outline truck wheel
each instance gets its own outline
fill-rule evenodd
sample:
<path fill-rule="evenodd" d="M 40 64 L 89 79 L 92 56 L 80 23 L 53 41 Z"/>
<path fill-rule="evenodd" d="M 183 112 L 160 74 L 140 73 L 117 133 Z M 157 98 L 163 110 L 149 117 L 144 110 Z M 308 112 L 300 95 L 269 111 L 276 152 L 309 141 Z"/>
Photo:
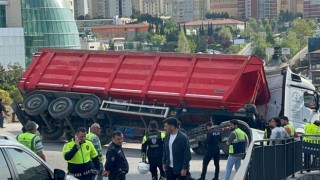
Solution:
<path fill-rule="evenodd" d="M 44 95 L 40 94 L 32 94 L 31 96 L 27 97 L 24 101 L 23 106 L 27 114 L 28 113 L 30 115 L 35 116 L 40 114 L 44 112 L 48 107 L 48 101 Z"/>
<path fill-rule="evenodd" d="M 73 111 L 74 110 L 74 106 L 72 102 L 69 98 L 65 97 L 60 97 L 51 102 L 48 109 L 51 116 L 56 119 L 64 119 L 68 117 Z"/>
<path fill-rule="evenodd" d="M 46 127 L 43 127 L 39 128 L 39 131 L 43 138 L 49 140 L 56 140 L 60 138 L 63 134 L 64 133 L 64 129 L 62 127 L 58 127 L 56 126 L 52 129 L 50 129 Z"/>
<path fill-rule="evenodd" d="M 94 96 L 88 96 L 81 99 L 76 103 L 75 110 L 78 115 L 82 118 L 91 118 L 95 116 L 99 111 L 99 105 L 100 107 L 99 99 Z"/>
<path fill-rule="evenodd" d="M 206 147 L 201 143 L 199 143 L 199 146 L 195 148 L 192 148 L 192 149 L 196 154 L 201 155 L 205 155 L 206 151 Z"/>

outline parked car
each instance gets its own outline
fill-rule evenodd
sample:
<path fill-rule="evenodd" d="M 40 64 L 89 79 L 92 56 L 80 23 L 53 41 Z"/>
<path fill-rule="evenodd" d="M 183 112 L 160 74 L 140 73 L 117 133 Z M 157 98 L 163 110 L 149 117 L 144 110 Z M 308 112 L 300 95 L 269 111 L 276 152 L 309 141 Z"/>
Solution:
<path fill-rule="evenodd" d="M 66 179 L 71 180 L 77 179 L 72 176 L 66 175 L 65 171 L 58 169 L 53 169 L 48 166 L 42 159 L 28 148 L 21 144 L 14 138 L 10 136 L 6 135 L 0 135 L 0 163 L 1 175 L 0 179 L 17 180 L 62 180 Z"/>

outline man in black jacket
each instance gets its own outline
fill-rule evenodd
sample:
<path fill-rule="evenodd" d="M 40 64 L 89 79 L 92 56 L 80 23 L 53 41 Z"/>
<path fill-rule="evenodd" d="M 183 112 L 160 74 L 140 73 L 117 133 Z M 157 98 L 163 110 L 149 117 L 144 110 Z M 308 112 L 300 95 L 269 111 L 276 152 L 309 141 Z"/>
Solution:
<path fill-rule="evenodd" d="M 126 178 L 126 174 L 128 173 L 129 169 L 129 165 L 127 160 L 122 149 L 123 136 L 122 132 L 118 131 L 114 131 L 112 134 L 112 142 L 110 145 L 106 155 L 105 171 L 103 173 L 104 176 L 108 176 L 109 180 L 125 180 Z"/>
<path fill-rule="evenodd" d="M 206 140 L 207 150 L 205 155 L 203 159 L 203 164 L 201 176 L 198 180 L 205 180 L 207 169 L 207 167 L 211 159 L 215 160 L 214 161 L 215 169 L 215 175 L 213 179 L 214 180 L 218 180 L 219 178 L 219 172 L 220 168 L 219 164 L 220 156 L 220 144 L 222 140 L 221 136 L 220 131 L 217 127 L 215 128 L 214 128 L 212 123 L 210 122 L 206 124 L 207 131 L 208 129 Z"/>
<path fill-rule="evenodd" d="M 158 168 L 160 172 L 160 176 L 159 180 L 164 180 L 165 176 L 165 172 L 163 170 L 162 166 L 163 146 L 163 141 L 165 137 L 165 133 L 159 131 L 158 128 L 158 123 L 155 121 L 151 121 L 149 124 L 149 132 L 143 137 L 142 142 L 142 147 L 141 151 L 142 155 L 142 161 L 146 163 L 146 156 L 148 157 L 148 161 L 150 165 L 150 171 L 152 176 L 152 180 L 158 180 L 158 176 L 157 169 Z"/>
<path fill-rule="evenodd" d="M 171 118 L 167 118 L 164 122 L 164 128 L 167 134 L 164 140 L 163 163 L 163 167 L 166 172 L 166 179 L 169 180 L 184 180 L 186 179 L 186 175 L 189 168 L 189 163 L 191 159 L 190 147 L 188 138 L 185 134 L 178 130 L 178 120 L 174 118 L 170 117 Z"/>

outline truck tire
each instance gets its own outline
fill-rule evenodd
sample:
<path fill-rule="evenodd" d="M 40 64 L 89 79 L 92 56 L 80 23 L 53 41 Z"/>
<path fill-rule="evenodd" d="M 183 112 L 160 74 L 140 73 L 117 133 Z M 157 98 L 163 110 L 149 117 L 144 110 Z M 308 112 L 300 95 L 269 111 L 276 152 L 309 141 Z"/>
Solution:
<path fill-rule="evenodd" d="M 50 129 L 46 127 L 43 127 L 39 128 L 39 131 L 42 137 L 47 140 L 56 140 L 60 138 L 64 133 L 64 129 L 62 127 L 58 127 L 56 126 L 52 129 Z"/>
<path fill-rule="evenodd" d="M 99 105 L 100 107 L 99 99 L 97 97 L 93 96 L 87 96 L 81 99 L 76 103 L 75 110 L 78 115 L 82 118 L 91 118 L 95 116 L 99 111 Z"/>
<path fill-rule="evenodd" d="M 48 101 L 44 95 L 40 94 L 32 94 L 24 100 L 23 106 L 27 114 L 32 115 L 30 116 L 35 116 L 40 114 L 44 112 L 48 107 Z"/>
<path fill-rule="evenodd" d="M 205 155 L 206 151 L 206 149 L 205 145 L 199 142 L 199 146 L 195 148 L 192 148 L 192 149 L 194 152 L 195 153 L 199 155 Z"/>
<path fill-rule="evenodd" d="M 64 119 L 68 117 L 74 110 L 74 106 L 72 101 L 69 98 L 65 97 L 60 97 L 51 102 L 48 109 L 51 116 L 55 119 Z"/>

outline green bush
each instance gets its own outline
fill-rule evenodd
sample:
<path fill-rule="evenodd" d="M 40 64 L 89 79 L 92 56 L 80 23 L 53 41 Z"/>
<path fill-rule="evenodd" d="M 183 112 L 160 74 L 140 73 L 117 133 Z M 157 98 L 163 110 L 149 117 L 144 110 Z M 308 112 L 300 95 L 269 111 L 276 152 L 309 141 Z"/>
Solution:
<path fill-rule="evenodd" d="M 10 97 L 10 94 L 6 91 L 2 89 L 0 89 L 0 98 L 4 100 L 3 101 L 4 105 L 11 105 L 13 101 Z"/>
<path fill-rule="evenodd" d="M 9 91 L 10 97 L 12 99 L 16 101 L 17 103 L 22 104 L 23 102 L 23 98 L 19 90 L 17 90 L 19 89 L 15 87 L 14 89 Z"/>

